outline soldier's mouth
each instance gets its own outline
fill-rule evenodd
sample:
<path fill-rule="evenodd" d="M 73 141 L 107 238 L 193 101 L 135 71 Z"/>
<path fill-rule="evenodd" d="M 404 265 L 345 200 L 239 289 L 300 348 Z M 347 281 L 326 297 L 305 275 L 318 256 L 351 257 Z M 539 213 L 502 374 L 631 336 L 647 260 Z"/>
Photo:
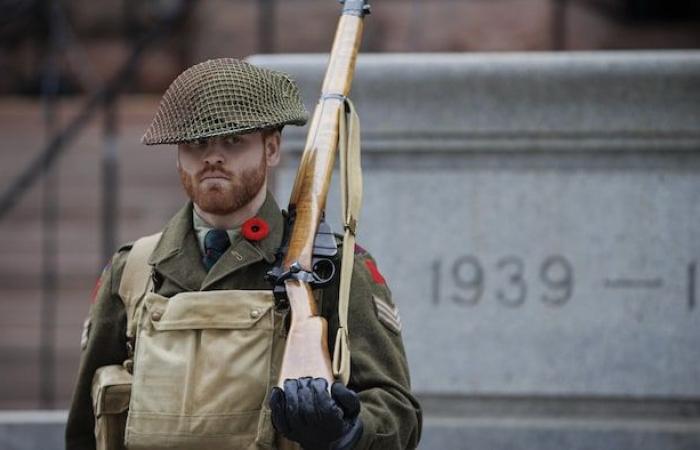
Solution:
<path fill-rule="evenodd" d="M 226 181 L 230 180 L 230 177 L 229 177 L 224 174 L 216 173 L 211 173 L 213 174 L 209 174 L 202 176 L 200 179 L 200 183 L 201 181 L 210 180 L 226 180 Z"/>

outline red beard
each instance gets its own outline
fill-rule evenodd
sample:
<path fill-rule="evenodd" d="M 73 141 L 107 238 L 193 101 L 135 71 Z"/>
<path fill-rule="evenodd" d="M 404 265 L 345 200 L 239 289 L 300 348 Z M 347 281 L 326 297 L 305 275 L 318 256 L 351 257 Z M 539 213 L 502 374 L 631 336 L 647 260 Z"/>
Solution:
<path fill-rule="evenodd" d="M 258 168 L 245 170 L 238 176 L 218 165 L 206 167 L 192 176 L 179 167 L 178 168 L 182 184 L 189 198 L 203 211 L 211 214 L 222 215 L 233 213 L 251 202 L 264 185 L 267 167 L 264 153 Z M 203 177 L 211 173 L 223 174 L 228 180 L 206 186 L 201 183 Z"/>

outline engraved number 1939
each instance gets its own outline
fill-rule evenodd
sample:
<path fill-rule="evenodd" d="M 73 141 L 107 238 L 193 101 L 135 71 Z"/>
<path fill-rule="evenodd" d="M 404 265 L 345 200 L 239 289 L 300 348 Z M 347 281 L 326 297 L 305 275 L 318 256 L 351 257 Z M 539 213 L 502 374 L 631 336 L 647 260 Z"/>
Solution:
<path fill-rule="evenodd" d="M 474 306 L 480 302 L 487 291 L 486 281 L 487 275 L 486 270 L 478 258 L 472 255 L 464 255 L 446 264 L 442 261 L 436 259 L 431 266 L 432 301 L 436 306 L 446 299 L 457 305 Z M 510 255 L 497 260 L 493 272 L 493 292 L 497 301 L 505 307 L 514 308 L 520 307 L 526 302 L 528 294 L 528 281 L 526 275 L 526 265 L 522 258 Z M 551 255 L 544 259 L 539 266 L 539 281 L 546 291 L 539 297 L 542 303 L 552 307 L 563 306 L 572 298 L 574 289 L 574 271 L 572 265 L 563 255 Z"/>

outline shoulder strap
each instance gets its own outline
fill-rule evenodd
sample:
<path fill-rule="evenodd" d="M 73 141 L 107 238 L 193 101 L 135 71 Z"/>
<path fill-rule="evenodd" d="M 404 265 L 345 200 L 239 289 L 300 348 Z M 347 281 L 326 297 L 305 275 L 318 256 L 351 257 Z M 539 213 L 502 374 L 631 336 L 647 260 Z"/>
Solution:
<path fill-rule="evenodd" d="M 128 255 L 119 286 L 119 296 L 124 304 L 127 318 L 127 328 L 126 333 L 128 338 L 133 338 L 135 334 L 136 323 L 135 318 L 135 314 L 136 308 L 140 300 L 149 288 L 151 283 L 151 272 L 148 260 L 156 246 L 162 234 L 163 233 L 157 233 L 152 235 L 140 238 L 134 244 Z"/>
<path fill-rule="evenodd" d="M 341 185 L 341 204 L 343 215 L 344 232 L 340 279 L 338 312 L 339 316 L 339 326 L 336 336 L 332 365 L 334 376 L 342 382 L 347 385 L 350 377 L 350 351 L 348 333 L 348 311 L 351 281 L 354 262 L 355 237 L 362 201 L 362 181 L 360 135 L 360 124 L 358 115 L 352 102 L 346 98 L 346 112 L 341 115 L 339 135 L 339 146 Z"/>

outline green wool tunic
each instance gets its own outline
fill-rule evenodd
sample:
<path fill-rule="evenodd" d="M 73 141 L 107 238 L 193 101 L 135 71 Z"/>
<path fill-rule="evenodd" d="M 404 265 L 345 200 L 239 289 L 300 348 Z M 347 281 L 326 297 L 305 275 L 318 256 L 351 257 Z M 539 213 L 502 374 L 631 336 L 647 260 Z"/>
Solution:
<path fill-rule="evenodd" d="M 389 290 L 368 253 L 357 246 L 352 280 L 348 322 L 350 347 L 352 352 L 351 375 L 348 387 L 359 394 L 361 401 L 361 419 L 364 424 L 364 434 L 356 449 L 408 449 L 416 447 L 420 438 L 422 419 L 420 406 L 410 391 L 409 371 L 399 328 L 385 312 L 387 306 L 394 307 Z M 193 208 L 190 202 L 172 218 L 163 231 L 162 237 L 149 260 L 154 269 L 157 293 L 168 298 L 180 292 L 216 290 L 257 290 L 271 288 L 264 277 L 275 261 L 275 254 L 283 238 L 283 215 L 269 191 L 266 200 L 257 215 L 269 223 L 270 231 L 267 237 L 257 242 L 250 242 L 238 235 L 227 252 L 206 272 L 193 223 Z M 123 363 L 127 356 L 125 331 L 126 315 L 123 303 L 118 294 L 121 277 L 131 245 L 124 245 L 114 256 L 102 275 L 95 301 L 90 313 L 90 329 L 82 355 L 66 431 L 66 450 L 86 450 L 95 448 L 93 407 L 90 394 L 93 375 L 100 366 Z M 327 318 L 329 325 L 329 348 L 333 349 L 338 323 L 338 281 L 322 290 L 317 297 L 322 315 Z"/>

